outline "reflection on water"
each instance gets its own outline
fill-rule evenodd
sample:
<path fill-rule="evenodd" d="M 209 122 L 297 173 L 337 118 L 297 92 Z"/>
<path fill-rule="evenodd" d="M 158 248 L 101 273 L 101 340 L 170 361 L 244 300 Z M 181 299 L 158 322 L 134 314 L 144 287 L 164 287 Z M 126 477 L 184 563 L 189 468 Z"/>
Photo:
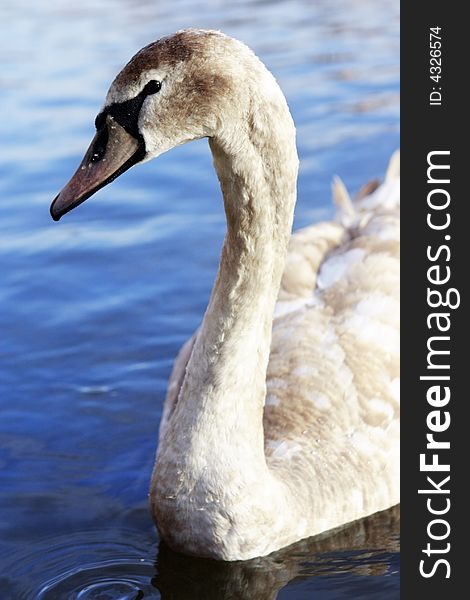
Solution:
<path fill-rule="evenodd" d="M 172 552 L 162 544 L 157 559 L 157 574 L 153 581 L 164 600 L 216 600 L 225 599 L 272 600 L 276 598 L 338 598 L 338 590 L 348 591 L 347 598 L 372 597 L 377 593 L 382 600 L 397 598 L 397 589 L 394 582 L 388 585 L 385 578 L 393 579 L 398 567 L 396 557 L 398 550 L 399 520 L 399 506 L 352 524 L 336 532 L 303 541 L 268 556 L 244 562 L 224 563 L 200 559 L 192 559 Z M 281 590 L 287 586 L 291 591 L 285 594 Z"/>
<path fill-rule="evenodd" d="M 112 544 L 103 542 L 101 531 L 88 531 L 71 537 L 47 539 L 23 556 L 20 567 L 11 562 L 8 566 L 9 577 L 3 580 L 3 589 L 12 593 L 17 600 L 54 600 L 65 598 L 72 600 L 132 600 L 158 598 L 165 600 L 272 600 L 276 598 L 337 598 L 338 590 L 347 590 L 349 597 L 358 598 L 379 597 L 383 600 L 397 599 L 396 575 L 398 568 L 399 507 L 394 507 L 331 533 L 302 541 L 269 556 L 242 562 L 227 563 L 188 557 L 173 552 L 162 542 L 155 555 L 155 545 L 150 556 L 141 551 L 147 541 L 131 531 L 122 530 Z M 16 586 L 25 573 L 29 573 L 30 585 L 21 592 L 16 592 Z M 41 569 L 37 569 L 36 560 L 42 548 L 45 553 Z M 52 574 L 49 580 L 45 579 L 47 573 Z M 70 566 L 72 557 L 76 566 Z"/>
<path fill-rule="evenodd" d="M 53 586 L 67 585 L 81 592 L 80 598 L 120 598 L 158 595 L 157 586 L 165 597 L 238 598 L 245 587 L 291 599 L 310 598 L 372 597 L 391 598 L 398 596 L 397 549 L 388 523 L 370 529 L 384 536 L 376 543 L 357 537 L 339 550 L 305 544 L 285 555 L 243 565 L 219 566 L 175 557 L 163 549 L 157 556 L 157 540 L 147 509 L 146 499 L 166 381 L 178 348 L 198 325 L 209 295 L 225 225 L 218 187 L 206 141 L 190 144 L 127 173 L 57 225 L 49 219 L 49 202 L 74 170 L 91 137 L 94 121 L 112 77 L 138 48 L 160 36 L 186 26 L 218 28 L 249 43 L 272 70 L 286 93 L 297 127 L 301 169 L 295 227 L 332 215 L 329 181 L 337 172 L 353 191 L 365 181 L 382 174 L 392 151 L 398 146 L 398 16 L 396 0 L 245 0 L 229 3 L 218 0 L 100 0 L 34 2 L 19 0 L 0 4 L 0 19 L 4 26 L 0 40 L 0 96 L 3 117 L 0 121 L 0 417 L 0 599 L 34 598 L 38 593 L 61 600 Z M 122 586 L 111 591 L 110 580 Z"/>

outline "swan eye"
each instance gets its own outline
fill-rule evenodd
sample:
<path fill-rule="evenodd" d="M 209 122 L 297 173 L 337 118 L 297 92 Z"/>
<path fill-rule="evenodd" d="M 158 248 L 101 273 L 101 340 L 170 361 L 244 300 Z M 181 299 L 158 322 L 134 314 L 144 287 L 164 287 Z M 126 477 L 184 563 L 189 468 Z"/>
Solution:
<path fill-rule="evenodd" d="M 98 115 L 95 120 L 95 127 L 97 131 L 103 126 L 106 120 L 106 114 L 104 111 L 99 114 Z"/>
<path fill-rule="evenodd" d="M 97 132 L 102 129 L 106 122 L 107 115 L 112 116 L 114 120 L 118 122 L 126 131 L 135 137 L 139 137 L 138 122 L 139 113 L 147 96 L 159 92 L 163 84 L 157 80 L 150 80 L 144 87 L 138 95 L 126 101 L 113 103 L 106 107 L 98 115 L 95 120 L 95 125 Z"/>
<path fill-rule="evenodd" d="M 146 84 L 144 89 L 146 94 L 149 95 L 154 94 L 160 91 L 162 85 L 160 81 L 156 80 L 151 80 Z"/>

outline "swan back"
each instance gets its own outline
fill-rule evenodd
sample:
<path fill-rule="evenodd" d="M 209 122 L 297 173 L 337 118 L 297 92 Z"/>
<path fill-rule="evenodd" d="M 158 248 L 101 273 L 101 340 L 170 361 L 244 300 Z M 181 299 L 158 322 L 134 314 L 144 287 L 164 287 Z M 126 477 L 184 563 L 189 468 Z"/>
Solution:
<path fill-rule="evenodd" d="M 310 498 L 314 495 L 328 507 L 323 513 L 323 517 L 339 520 L 347 514 L 366 514 L 399 502 L 399 181 L 395 170 L 380 187 L 353 203 L 347 213 L 352 218 L 349 227 L 339 221 L 317 224 L 296 232 L 292 237 L 273 324 L 273 336 L 267 376 L 267 394 L 264 416 L 265 446 L 268 463 L 276 470 L 294 472 L 299 497 Z M 309 508 L 307 501 L 304 506 L 307 515 Z"/>

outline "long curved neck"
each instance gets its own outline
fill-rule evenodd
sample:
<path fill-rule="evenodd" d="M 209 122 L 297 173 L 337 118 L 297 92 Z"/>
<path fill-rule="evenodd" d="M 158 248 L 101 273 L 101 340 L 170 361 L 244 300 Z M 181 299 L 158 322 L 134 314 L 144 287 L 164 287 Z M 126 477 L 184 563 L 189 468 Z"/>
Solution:
<path fill-rule="evenodd" d="M 264 443 L 262 417 L 265 398 L 265 380 L 270 348 L 273 314 L 291 231 L 296 194 L 297 156 L 295 146 L 295 132 L 286 104 L 284 117 L 262 131 L 249 129 L 234 131 L 238 140 L 236 152 L 230 140 L 211 138 L 210 145 L 223 194 L 227 223 L 227 233 L 222 251 L 219 270 L 208 307 L 190 359 L 174 417 L 175 422 L 180 422 L 186 433 L 193 430 L 217 447 L 217 452 L 250 452 L 252 460 L 264 461 Z"/>
<path fill-rule="evenodd" d="M 224 198 L 227 230 L 218 273 L 209 304 L 191 354 L 176 405 L 160 440 L 151 486 L 151 504 L 160 532 L 175 548 L 194 554 L 228 559 L 242 554 L 248 557 L 259 555 L 256 518 L 266 525 L 266 542 L 269 546 L 269 527 L 285 509 L 290 493 L 268 468 L 264 451 L 263 413 L 266 374 L 269 356 L 273 315 L 292 225 L 298 164 L 295 142 L 295 129 L 283 96 L 276 85 L 279 94 L 271 106 L 260 106 L 242 123 L 235 123 L 231 131 L 224 127 L 221 134 L 209 141 Z M 236 550 L 241 541 L 247 547 Z M 292 541 L 286 537 L 281 543 Z"/>

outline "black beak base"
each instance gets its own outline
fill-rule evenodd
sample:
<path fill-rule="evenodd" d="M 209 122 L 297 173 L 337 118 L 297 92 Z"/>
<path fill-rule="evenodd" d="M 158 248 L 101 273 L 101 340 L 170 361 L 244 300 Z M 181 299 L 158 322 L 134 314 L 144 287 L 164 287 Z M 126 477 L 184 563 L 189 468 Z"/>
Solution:
<path fill-rule="evenodd" d="M 53 201 L 50 208 L 50 213 L 54 221 L 58 221 L 62 216 L 82 203 L 104 186 L 110 183 L 131 167 L 145 158 L 145 143 L 141 136 L 136 137 L 132 135 L 117 122 L 109 113 L 92 141 L 80 165 L 70 180 Z"/>

